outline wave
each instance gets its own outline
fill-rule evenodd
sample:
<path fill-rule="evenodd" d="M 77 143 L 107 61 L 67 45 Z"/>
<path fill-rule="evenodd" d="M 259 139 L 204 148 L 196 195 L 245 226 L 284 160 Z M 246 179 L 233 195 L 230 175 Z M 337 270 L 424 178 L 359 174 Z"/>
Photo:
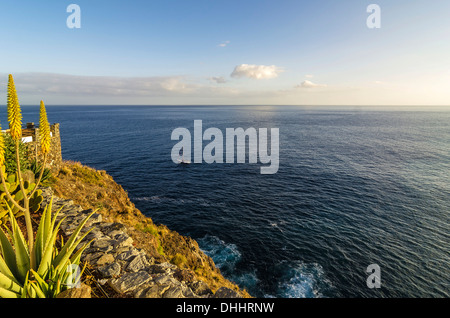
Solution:
<path fill-rule="evenodd" d="M 334 288 L 331 282 L 327 279 L 322 266 L 316 263 L 305 263 L 301 261 L 297 261 L 292 264 L 281 264 L 280 266 L 286 267 L 287 269 L 284 275 L 280 280 L 275 297 L 282 298 L 318 298 L 329 297 L 333 292 Z"/>
<path fill-rule="evenodd" d="M 239 263 L 242 259 L 242 255 L 238 248 L 235 244 L 225 242 L 216 236 L 211 235 L 207 235 L 202 238 L 197 239 L 200 249 L 207 255 L 211 257 L 224 276 L 241 287 L 246 289 L 256 296 L 261 295 L 266 298 L 319 298 L 333 296 L 334 288 L 331 282 L 327 279 L 322 266 L 316 263 L 308 264 L 301 261 L 291 262 L 281 261 L 276 267 L 276 272 L 280 273 L 278 277 L 274 277 L 276 285 L 276 290 L 264 291 L 262 289 L 260 276 L 259 278 L 256 268 L 248 269 L 244 271 L 237 268 Z"/>
<path fill-rule="evenodd" d="M 234 270 L 237 264 L 241 259 L 242 255 L 235 244 L 228 244 L 221 240 L 215 236 L 207 235 L 202 238 L 197 240 L 200 248 L 205 254 L 212 258 L 217 267 L 223 272 L 231 274 Z"/>
<path fill-rule="evenodd" d="M 260 282 L 255 269 L 250 271 L 236 271 L 237 264 L 241 261 L 242 255 L 238 248 L 235 244 L 225 242 L 216 236 L 207 235 L 197 240 L 200 248 L 204 253 L 212 258 L 216 266 L 226 278 L 235 283 L 240 287 L 249 290 L 254 290 L 255 288 Z"/>

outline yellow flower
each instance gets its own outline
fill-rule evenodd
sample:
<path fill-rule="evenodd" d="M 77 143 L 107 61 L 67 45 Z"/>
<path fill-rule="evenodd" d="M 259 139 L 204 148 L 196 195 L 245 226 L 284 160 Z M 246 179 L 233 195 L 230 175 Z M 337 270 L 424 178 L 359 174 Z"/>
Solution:
<path fill-rule="evenodd" d="M 0 168 L 4 165 L 5 159 L 5 147 L 3 133 L 1 131 L 1 126 L 0 128 Z"/>
<path fill-rule="evenodd" d="M 19 140 L 22 135 L 22 116 L 17 94 L 14 83 L 13 76 L 9 74 L 8 90 L 7 101 L 7 110 L 11 137 L 15 140 Z"/>
<path fill-rule="evenodd" d="M 50 149 L 50 129 L 47 117 L 45 106 L 43 101 L 41 101 L 40 104 L 40 116 L 39 123 L 40 129 L 39 129 L 41 149 L 42 153 L 45 154 L 49 153 Z"/>

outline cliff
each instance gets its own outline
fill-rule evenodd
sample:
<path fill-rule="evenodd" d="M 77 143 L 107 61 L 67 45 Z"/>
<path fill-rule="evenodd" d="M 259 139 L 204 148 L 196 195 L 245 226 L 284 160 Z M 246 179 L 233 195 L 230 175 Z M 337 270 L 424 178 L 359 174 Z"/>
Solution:
<path fill-rule="evenodd" d="M 201 251 L 196 241 L 171 230 L 164 225 L 154 224 L 151 218 L 144 216 L 129 199 L 127 192 L 104 171 L 99 171 L 75 162 L 63 161 L 52 186 L 46 192 L 47 203 L 51 195 L 55 196 L 55 208 L 66 202 L 68 206 L 62 212 L 69 216 L 68 223 L 62 227 L 66 235 L 70 234 L 70 229 L 89 209 L 98 209 L 92 225 L 97 228 L 89 238 L 96 239 L 86 251 L 85 259 L 89 264 L 85 281 L 93 288 L 93 297 L 247 297 L 251 297 L 246 291 L 240 290 L 238 286 L 224 278 L 216 267 L 212 259 Z M 147 288 L 136 289 L 137 284 Z M 145 274 L 141 269 L 145 269 Z"/>

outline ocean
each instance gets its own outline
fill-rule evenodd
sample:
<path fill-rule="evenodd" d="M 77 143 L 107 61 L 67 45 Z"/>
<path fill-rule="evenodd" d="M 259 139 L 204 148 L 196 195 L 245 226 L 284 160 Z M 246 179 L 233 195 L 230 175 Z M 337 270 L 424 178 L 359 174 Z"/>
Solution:
<path fill-rule="evenodd" d="M 129 197 L 144 214 L 178 232 L 196 239 L 202 250 L 212 258 L 225 276 L 256 297 L 298 298 L 327 297 L 450 297 L 450 107 L 378 107 L 236 106 L 47 106 L 49 123 L 60 122 L 63 159 L 77 161 L 97 169 L 105 170 L 128 191 Z M 171 149 L 178 142 L 170 140 L 174 128 L 184 127 L 193 132 L 194 120 L 202 120 L 203 128 L 215 127 L 225 132 L 226 128 L 279 128 L 279 169 L 276 174 L 264 175 L 260 173 L 261 164 L 203 164 L 179 165 L 172 162 Z M 379 265 L 381 288 L 370 288 L 368 265 Z M 38 106 L 23 106 L 23 122 L 38 122 Z M 1 125 L 7 127 L 5 106 L 1 108 Z"/>

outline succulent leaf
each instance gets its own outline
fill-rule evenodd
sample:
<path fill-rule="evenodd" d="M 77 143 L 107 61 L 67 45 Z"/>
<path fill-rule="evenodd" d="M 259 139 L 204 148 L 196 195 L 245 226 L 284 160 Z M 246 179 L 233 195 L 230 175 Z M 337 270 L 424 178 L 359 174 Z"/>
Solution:
<path fill-rule="evenodd" d="M 5 162 L 5 143 L 3 133 L 0 132 L 0 166 L 3 166 Z M 0 129 L 1 131 L 1 126 Z"/>

